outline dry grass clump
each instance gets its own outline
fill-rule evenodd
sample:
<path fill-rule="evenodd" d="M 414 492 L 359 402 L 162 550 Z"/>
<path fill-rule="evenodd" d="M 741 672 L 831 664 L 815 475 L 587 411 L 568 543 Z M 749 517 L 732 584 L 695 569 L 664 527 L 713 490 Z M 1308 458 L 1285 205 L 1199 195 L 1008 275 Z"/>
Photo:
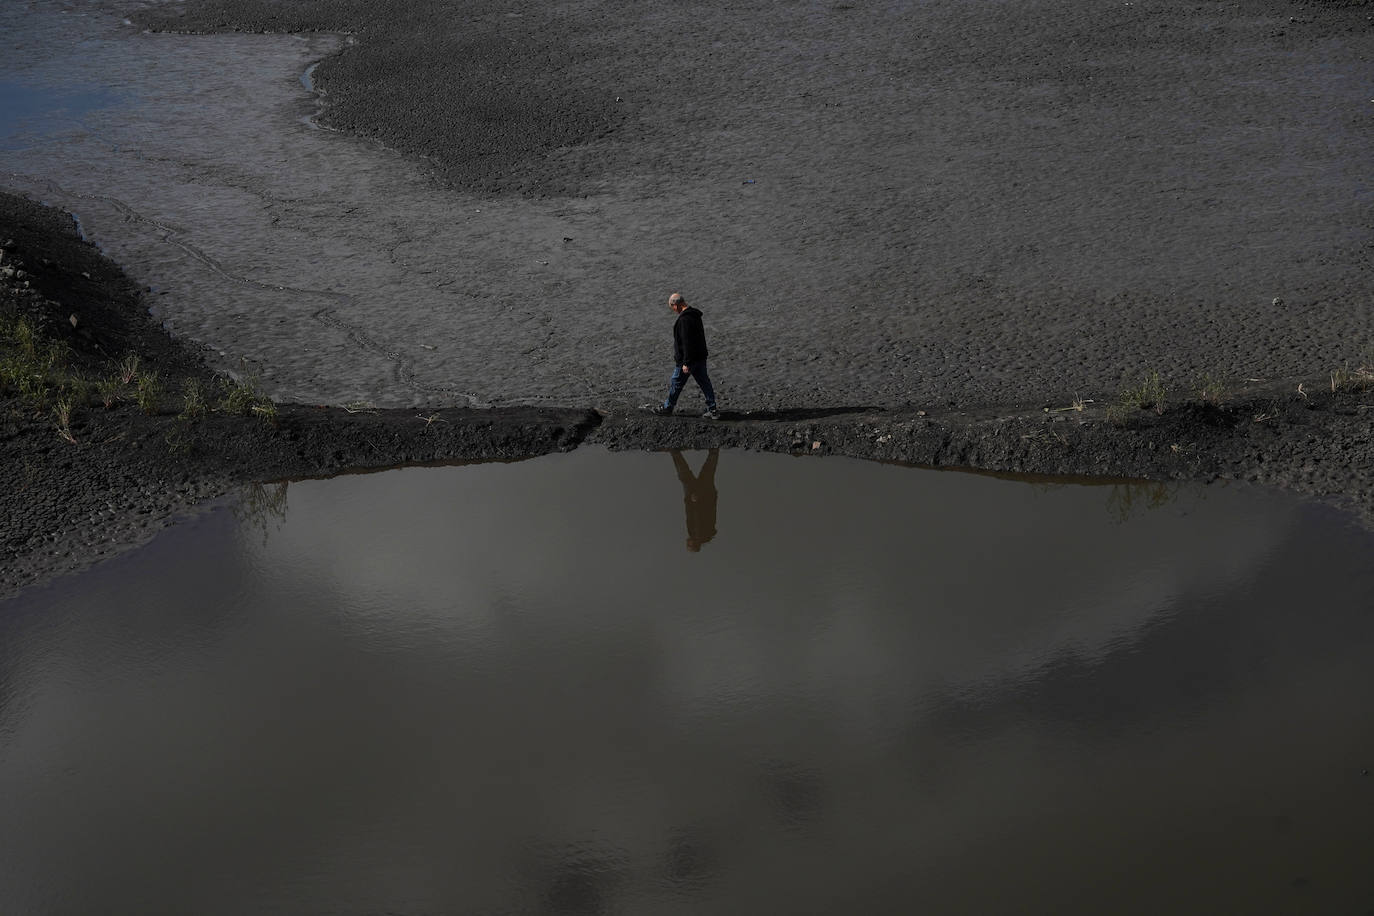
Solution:
<path fill-rule="evenodd" d="M 246 416 L 256 416 L 273 425 L 277 422 L 278 415 L 275 403 L 262 392 L 255 376 L 249 376 L 241 380 L 236 380 L 226 376 L 219 376 L 218 381 L 221 395 L 218 408 L 232 414 Z"/>
<path fill-rule="evenodd" d="M 27 316 L 6 311 L 0 313 L 0 396 L 14 396 L 23 404 L 35 410 L 44 411 L 51 405 L 63 415 L 58 428 L 66 431 L 62 437 L 70 439 L 70 419 L 74 409 L 87 403 L 92 385 L 82 374 L 69 368 L 70 351 L 65 342 L 46 338 L 37 323 Z"/>
<path fill-rule="evenodd" d="M 1142 376 L 1138 384 L 1124 386 L 1120 391 L 1114 403 L 1107 407 L 1106 414 L 1109 420 L 1118 425 L 1127 425 L 1140 410 L 1152 410 L 1159 415 L 1163 413 L 1166 401 L 1166 389 L 1161 376 L 1157 371 L 1151 371 Z"/>
<path fill-rule="evenodd" d="M 71 444 L 78 443 L 71 430 L 71 421 L 74 404 L 70 398 L 58 399 L 53 409 L 53 413 L 56 420 L 59 436 Z"/>
<path fill-rule="evenodd" d="M 198 378 L 187 378 L 183 384 L 183 409 L 178 416 L 182 419 L 193 420 L 202 418 L 208 412 L 208 405 L 205 397 L 204 386 Z"/>
<path fill-rule="evenodd" d="M 158 410 L 163 393 L 163 387 L 159 374 L 155 371 L 141 371 L 136 379 L 135 398 L 138 407 L 146 414 L 155 414 Z"/>
<path fill-rule="evenodd" d="M 30 317 L 0 303 L 0 398 L 15 398 L 24 409 L 50 413 L 60 438 L 75 443 L 73 424 L 80 410 L 96 403 L 109 410 L 128 400 L 148 415 L 161 412 L 167 395 L 162 378 L 133 353 L 106 363 L 103 376 L 91 377 L 72 367 L 72 353 L 65 342 L 46 335 L 41 325 Z M 181 381 L 181 404 L 177 419 L 182 428 L 170 434 L 169 443 L 175 452 L 187 449 L 190 424 L 217 410 L 237 415 L 257 417 L 275 426 L 278 420 L 277 406 L 261 391 L 253 377 L 241 382 L 225 377 L 218 378 L 217 398 L 198 377 Z"/>
<path fill-rule="evenodd" d="M 137 355 L 128 354 L 120 362 L 116 371 L 116 377 L 121 385 L 130 386 L 140 374 L 140 360 Z"/>
<path fill-rule="evenodd" d="M 1215 405 L 1221 405 L 1230 399 L 1234 393 L 1232 385 L 1222 376 L 1211 373 L 1203 373 L 1194 380 L 1193 391 L 1196 398 L 1204 404 Z"/>
<path fill-rule="evenodd" d="M 96 383 L 96 395 L 101 404 L 107 409 L 113 408 L 123 395 L 124 387 L 115 376 L 99 379 Z"/>
<path fill-rule="evenodd" d="M 1330 385 L 1332 393 L 1343 390 L 1364 391 L 1374 387 L 1374 359 L 1354 369 L 1344 368 L 1333 371 L 1330 377 Z"/>

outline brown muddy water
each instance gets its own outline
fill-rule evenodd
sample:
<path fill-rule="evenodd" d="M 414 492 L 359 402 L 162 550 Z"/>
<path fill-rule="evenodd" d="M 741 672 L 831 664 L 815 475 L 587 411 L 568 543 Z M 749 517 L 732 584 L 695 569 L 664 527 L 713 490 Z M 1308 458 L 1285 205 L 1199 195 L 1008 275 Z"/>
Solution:
<path fill-rule="evenodd" d="M 800 459 L 744 452 L 612 453 L 591 448 L 521 463 L 408 469 L 267 487 L 167 531 L 139 551 L 0 603 L 0 910 L 7 913 L 953 913 L 1368 912 L 1374 905 L 1374 666 L 1374 537 L 1332 510 L 1251 488 L 1026 483 L 833 459 Z"/>

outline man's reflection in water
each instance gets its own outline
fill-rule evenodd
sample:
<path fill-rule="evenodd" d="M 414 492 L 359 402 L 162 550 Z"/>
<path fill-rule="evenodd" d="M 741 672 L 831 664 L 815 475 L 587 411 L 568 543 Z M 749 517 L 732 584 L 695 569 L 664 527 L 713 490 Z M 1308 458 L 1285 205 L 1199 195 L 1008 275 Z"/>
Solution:
<path fill-rule="evenodd" d="M 670 451 L 683 487 L 687 534 L 686 546 L 688 551 L 696 552 L 716 535 L 717 492 L 714 481 L 718 459 L 719 449 L 712 448 L 698 474 L 694 476 L 680 449 Z"/>

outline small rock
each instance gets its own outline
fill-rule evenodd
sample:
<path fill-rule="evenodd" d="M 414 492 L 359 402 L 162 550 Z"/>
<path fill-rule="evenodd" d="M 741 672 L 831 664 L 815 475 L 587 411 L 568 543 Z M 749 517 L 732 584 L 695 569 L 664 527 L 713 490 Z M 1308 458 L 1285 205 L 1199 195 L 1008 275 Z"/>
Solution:
<path fill-rule="evenodd" d="M 74 330 L 78 325 L 78 316 L 74 313 L 69 316 L 69 322 Z"/>

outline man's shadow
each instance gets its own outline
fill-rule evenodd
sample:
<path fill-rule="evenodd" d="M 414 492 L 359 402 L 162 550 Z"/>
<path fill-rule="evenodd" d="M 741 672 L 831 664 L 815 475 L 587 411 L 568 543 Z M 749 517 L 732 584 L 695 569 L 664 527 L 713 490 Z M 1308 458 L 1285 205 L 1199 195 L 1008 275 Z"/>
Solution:
<path fill-rule="evenodd" d="M 689 552 L 699 552 L 702 545 L 711 540 L 716 533 L 717 493 L 714 478 L 718 462 L 719 449 L 712 448 L 697 475 L 693 474 L 681 451 L 675 449 L 670 452 L 683 488 L 687 534 L 686 547 Z"/>

